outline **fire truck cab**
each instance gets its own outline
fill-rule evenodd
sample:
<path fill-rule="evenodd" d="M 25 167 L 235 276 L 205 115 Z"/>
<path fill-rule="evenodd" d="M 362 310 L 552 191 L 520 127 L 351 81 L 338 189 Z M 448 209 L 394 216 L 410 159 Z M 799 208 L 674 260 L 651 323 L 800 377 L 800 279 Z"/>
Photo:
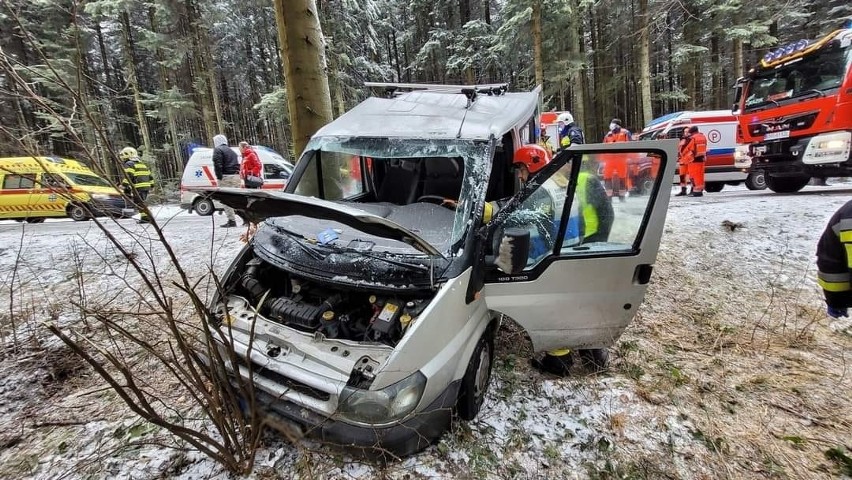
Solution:
<path fill-rule="evenodd" d="M 814 42 L 803 40 L 783 46 L 769 53 L 743 78 L 737 82 L 734 111 L 739 117 L 740 132 L 752 158 L 751 169 L 765 171 L 767 187 L 777 193 L 789 193 L 799 191 L 814 177 L 852 176 L 852 78 L 852 27 L 837 30 Z"/>

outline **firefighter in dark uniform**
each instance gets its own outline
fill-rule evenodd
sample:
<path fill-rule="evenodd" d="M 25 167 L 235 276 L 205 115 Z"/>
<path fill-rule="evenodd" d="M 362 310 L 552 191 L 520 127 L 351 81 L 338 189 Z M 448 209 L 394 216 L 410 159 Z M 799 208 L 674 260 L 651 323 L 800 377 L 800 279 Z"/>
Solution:
<path fill-rule="evenodd" d="M 120 157 L 124 164 L 124 169 L 125 175 L 122 181 L 124 193 L 132 198 L 140 211 L 140 216 L 139 223 L 149 223 L 150 219 L 144 210 L 144 203 L 154 182 L 150 171 L 147 165 L 140 160 L 137 150 L 132 147 L 126 147 L 120 151 Z"/>
<path fill-rule="evenodd" d="M 818 243 L 817 250 L 818 284 L 823 288 L 828 315 L 834 318 L 848 317 L 847 309 L 852 305 L 852 263 L 852 200 L 841 207 L 831 218 Z"/>

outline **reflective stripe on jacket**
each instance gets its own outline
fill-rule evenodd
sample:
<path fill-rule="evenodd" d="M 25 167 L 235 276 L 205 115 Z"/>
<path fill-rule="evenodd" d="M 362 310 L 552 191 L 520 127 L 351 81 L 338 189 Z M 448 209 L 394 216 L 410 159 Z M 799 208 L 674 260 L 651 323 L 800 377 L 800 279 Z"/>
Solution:
<path fill-rule="evenodd" d="M 126 174 L 126 178 L 122 180 L 122 185 L 128 185 L 128 178 L 136 189 L 150 189 L 154 183 L 153 178 L 147 165 L 138 160 L 130 160 L 124 164 L 124 170 Z"/>
<path fill-rule="evenodd" d="M 836 308 L 845 308 L 852 307 L 852 201 L 845 204 L 832 216 L 817 245 L 818 284 L 823 288 L 826 302 L 829 306 Z"/>
<path fill-rule="evenodd" d="M 584 223 L 584 236 L 589 237 L 598 232 L 599 226 L 599 220 L 596 208 L 590 201 L 587 188 L 590 177 L 588 172 L 580 172 L 578 177 L 577 192 L 577 197 L 581 203 L 582 207 L 582 216 Z"/>

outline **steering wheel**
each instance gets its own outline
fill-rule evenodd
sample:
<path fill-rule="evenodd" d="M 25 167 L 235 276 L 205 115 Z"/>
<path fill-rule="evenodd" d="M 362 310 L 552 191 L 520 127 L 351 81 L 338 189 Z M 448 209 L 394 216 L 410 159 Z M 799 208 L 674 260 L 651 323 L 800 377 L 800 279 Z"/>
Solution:
<path fill-rule="evenodd" d="M 455 209 L 457 203 L 455 200 L 449 199 L 439 195 L 423 195 L 417 198 L 416 202 L 420 202 L 433 203 L 444 207 L 453 210 Z"/>

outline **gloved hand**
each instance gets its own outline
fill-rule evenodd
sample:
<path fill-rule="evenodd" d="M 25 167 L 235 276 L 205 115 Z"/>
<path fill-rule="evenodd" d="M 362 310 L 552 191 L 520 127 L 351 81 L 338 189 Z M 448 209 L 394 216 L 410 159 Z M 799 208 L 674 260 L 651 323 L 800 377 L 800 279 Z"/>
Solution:
<path fill-rule="evenodd" d="M 827 314 L 833 318 L 848 317 L 847 308 L 835 308 L 827 305 Z"/>

